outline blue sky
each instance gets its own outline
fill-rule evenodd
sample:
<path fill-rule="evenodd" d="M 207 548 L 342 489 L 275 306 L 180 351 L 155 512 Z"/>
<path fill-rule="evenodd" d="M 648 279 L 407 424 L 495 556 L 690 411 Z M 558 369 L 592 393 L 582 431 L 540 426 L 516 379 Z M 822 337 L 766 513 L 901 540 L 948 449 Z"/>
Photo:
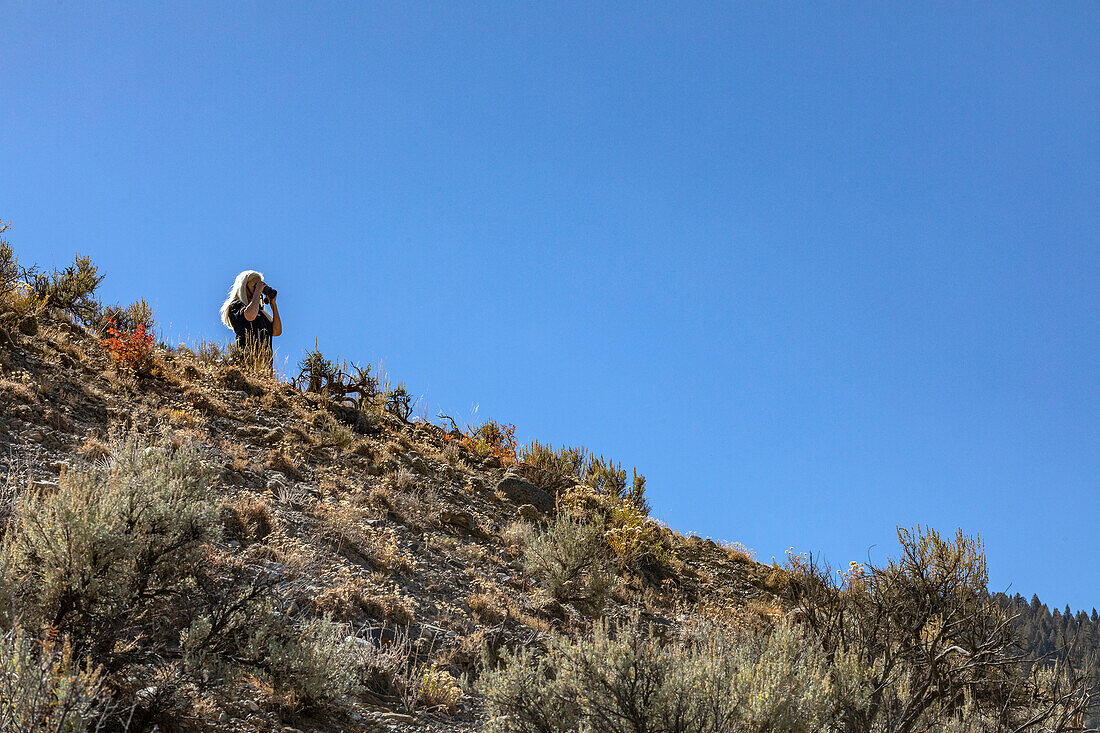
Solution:
<path fill-rule="evenodd" d="M 646 473 L 655 516 L 679 530 L 744 543 L 766 560 L 790 547 L 822 553 L 837 566 L 894 551 L 896 525 L 978 532 L 986 542 L 992 587 L 1088 610 L 1100 604 L 1100 500 L 1100 5 L 1083 3 L 760 4 L 558 3 L 57 3 L 0 4 L 0 213 L 23 260 L 62 266 L 78 251 L 101 265 L 105 301 L 150 300 L 165 340 L 229 339 L 216 312 L 237 271 L 255 267 L 279 290 L 285 333 L 276 344 L 291 367 L 315 341 L 327 354 L 378 364 L 437 409 L 467 420 L 491 417 L 516 424 L 518 438 L 584 445 Z"/>

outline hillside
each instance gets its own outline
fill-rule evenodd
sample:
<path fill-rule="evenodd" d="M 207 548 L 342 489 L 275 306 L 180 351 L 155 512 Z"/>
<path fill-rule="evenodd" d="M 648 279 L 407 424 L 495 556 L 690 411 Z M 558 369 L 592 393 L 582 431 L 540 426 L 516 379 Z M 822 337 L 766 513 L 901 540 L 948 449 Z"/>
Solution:
<path fill-rule="evenodd" d="M 409 402 L 401 386 L 313 351 L 302 360 L 300 379 L 289 385 L 264 372 L 261 359 L 213 344 L 151 345 L 148 308 L 103 306 L 92 299 L 100 275 L 86 259 L 65 271 L 5 270 L 0 248 L 0 514 L 3 518 L 0 713 L 19 730 L 151 729 L 232 731 L 489 730 L 854 731 L 1071 731 L 1094 704 L 1090 678 L 1025 664 L 1011 652 L 1021 641 L 988 595 L 981 542 L 959 533 L 952 541 L 929 530 L 899 531 L 900 555 L 881 568 L 853 565 L 839 574 L 793 552 L 783 566 L 758 564 L 745 549 L 671 531 L 649 518 L 643 477 L 579 448 L 515 447 L 509 425 L 491 421 L 466 430 L 409 419 Z"/>
<path fill-rule="evenodd" d="M 139 376 L 112 359 L 98 334 L 58 309 L 24 314 L 13 308 L 0 316 L 0 464 L 9 492 L 56 489 L 60 476 L 109 460 L 126 436 L 141 436 L 150 445 L 192 445 L 211 472 L 203 489 L 218 510 L 223 532 L 203 549 L 205 563 L 238 564 L 245 570 L 276 577 L 275 589 L 302 617 L 325 616 L 349 624 L 349 634 L 366 641 L 406 632 L 421 665 L 434 663 L 456 679 L 477 669 L 483 649 L 535 644 L 550 634 L 584 634 L 593 621 L 574 604 L 557 602 L 523 572 L 519 542 L 524 529 L 546 521 L 556 501 L 579 483 L 520 462 L 505 469 L 496 455 L 480 455 L 436 425 L 408 422 L 381 409 L 357 410 L 229 363 L 215 346 L 155 348 L 147 374 Z M 640 606 L 644 618 L 662 626 L 674 626 L 688 614 L 777 614 L 778 606 L 767 586 L 770 569 L 752 561 L 744 552 L 696 537 L 684 537 L 648 522 L 670 554 L 663 563 L 642 561 L 620 572 L 603 614 L 615 619 Z M 452 716 L 380 694 L 341 702 L 324 713 L 296 712 L 258 681 L 210 694 L 185 689 L 169 692 L 187 698 L 160 703 L 184 729 L 260 731 L 287 724 L 306 730 L 359 729 L 372 719 L 417 729 L 473 730 L 482 713 L 478 698 L 465 695 Z M 169 661 L 173 651 L 167 646 L 157 652 Z"/>

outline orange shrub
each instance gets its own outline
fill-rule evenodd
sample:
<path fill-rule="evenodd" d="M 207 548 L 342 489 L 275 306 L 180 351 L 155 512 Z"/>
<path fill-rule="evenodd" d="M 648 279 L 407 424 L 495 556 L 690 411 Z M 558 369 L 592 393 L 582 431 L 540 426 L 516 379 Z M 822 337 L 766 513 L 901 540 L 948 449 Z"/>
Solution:
<path fill-rule="evenodd" d="M 493 456 L 499 460 L 502 466 L 508 466 L 517 461 L 517 443 L 514 435 L 516 427 L 510 423 L 498 423 L 490 419 L 473 431 L 467 427 L 465 433 L 457 436 L 447 433 L 444 437 L 448 439 L 457 439 L 460 444 L 470 452 L 483 458 Z"/>
<path fill-rule="evenodd" d="M 116 328 L 115 322 L 111 321 L 106 328 L 109 337 L 101 342 L 115 362 L 138 373 L 147 373 L 151 365 L 153 353 L 153 336 L 146 332 L 145 324 L 139 324 L 131 331 L 121 331 Z"/>

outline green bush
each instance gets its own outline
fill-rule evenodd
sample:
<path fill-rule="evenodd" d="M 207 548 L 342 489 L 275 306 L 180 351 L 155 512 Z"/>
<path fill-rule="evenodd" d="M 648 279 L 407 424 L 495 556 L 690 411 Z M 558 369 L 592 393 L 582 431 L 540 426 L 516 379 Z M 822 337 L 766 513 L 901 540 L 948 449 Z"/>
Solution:
<path fill-rule="evenodd" d="M 616 580 L 612 572 L 610 551 L 605 541 L 603 526 L 575 516 L 572 512 L 562 512 L 557 515 L 544 530 L 529 538 L 524 549 L 524 561 L 527 572 L 531 573 L 548 593 L 558 601 L 575 603 L 591 613 L 599 613 Z"/>
<path fill-rule="evenodd" d="M 42 644 L 17 627 L 0 635 L 0 730 L 28 733 L 80 733 L 97 730 L 107 721 L 112 708 L 110 698 L 100 672 L 87 666 L 82 667 L 74 661 L 70 646 L 64 645 Z"/>
<path fill-rule="evenodd" d="M 583 477 L 587 454 L 586 448 L 580 447 L 573 447 L 563 446 L 556 451 L 552 445 L 545 445 L 534 440 L 520 452 L 519 460 L 540 469 L 548 470 L 561 475 L 575 477 L 579 480 Z"/>
<path fill-rule="evenodd" d="M 585 470 L 584 483 L 604 495 L 615 497 L 622 497 L 626 491 L 626 472 L 621 468 L 621 464 L 617 464 L 613 461 L 604 459 L 602 455 L 589 457 Z"/>
<path fill-rule="evenodd" d="M 352 637 L 350 628 L 326 618 L 293 623 L 284 615 L 268 608 L 263 615 L 254 620 L 245 654 L 257 660 L 256 666 L 264 671 L 277 694 L 290 697 L 302 707 L 318 707 L 361 690 L 361 676 L 367 660 L 362 645 Z"/>
<path fill-rule="evenodd" d="M 202 564 L 202 544 L 215 535 L 215 511 L 205 498 L 204 476 L 198 451 L 188 445 L 171 454 L 167 447 L 146 447 L 132 439 L 115 448 L 113 464 L 62 473 L 56 490 L 27 496 L 16 507 L 3 543 L 3 576 L 14 591 L 6 598 L 12 614 L 30 628 L 51 627 L 70 637 L 78 654 L 89 654 L 112 670 L 135 654 L 134 646 L 119 641 L 143 637 L 169 617 L 180 596 L 186 594 L 191 569 Z"/>
<path fill-rule="evenodd" d="M 573 478 L 604 495 L 628 501 L 637 509 L 648 516 L 651 508 L 645 496 L 646 482 L 645 476 L 633 469 L 633 480 L 628 488 L 626 471 L 618 464 L 601 456 L 589 455 L 585 448 L 563 446 L 559 449 L 533 441 L 520 452 L 519 460 L 531 466 Z"/>
<path fill-rule="evenodd" d="M 98 268 L 89 257 L 76 255 L 73 264 L 64 269 L 45 272 L 33 267 L 23 272 L 34 298 L 44 307 L 57 308 L 68 312 L 86 324 L 92 323 L 99 312 L 100 306 L 94 298 L 94 293 L 104 276 L 98 274 Z"/>
<path fill-rule="evenodd" d="M 753 731 L 759 733 L 814 733 L 829 729 L 837 711 L 829 665 L 819 648 L 786 622 L 767 634 L 732 635 L 715 630 L 665 642 L 640 625 L 636 616 L 616 628 L 606 621 L 596 623 L 591 638 L 574 641 L 557 637 L 541 658 L 528 649 L 503 654 L 504 666 L 486 672 L 478 683 L 492 718 L 488 730 L 500 733 L 546 733 L 562 731 L 705 733 L 724 731 Z"/>
<path fill-rule="evenodd" d="M 144 327 L 146 332 L 152 333 L 154 325 L 154 319 L 151 308 L 144 299 L 140 299 L 124 307 L 117 305 L 100 306 L 89 324 L 98 331 L 105 334 L 109 325 L 113 324 L 116 330 L 129 333 L 137 329 L 139 325 Z"/>

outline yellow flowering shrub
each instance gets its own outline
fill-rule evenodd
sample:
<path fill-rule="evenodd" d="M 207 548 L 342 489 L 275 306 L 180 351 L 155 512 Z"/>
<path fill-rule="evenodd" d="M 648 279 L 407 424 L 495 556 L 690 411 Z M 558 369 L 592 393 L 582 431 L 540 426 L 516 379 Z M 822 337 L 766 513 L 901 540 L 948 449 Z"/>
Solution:
<path fill-rule="evenodd" d="M 429 707 L 441 707 L 453 713 L 463 696 L 463 692 L 458 682 L 448 671 L 439 669 L 434 665 L 429 668 L 425 669 L 420 679 L 419 690 L 419 701 Z"/>

